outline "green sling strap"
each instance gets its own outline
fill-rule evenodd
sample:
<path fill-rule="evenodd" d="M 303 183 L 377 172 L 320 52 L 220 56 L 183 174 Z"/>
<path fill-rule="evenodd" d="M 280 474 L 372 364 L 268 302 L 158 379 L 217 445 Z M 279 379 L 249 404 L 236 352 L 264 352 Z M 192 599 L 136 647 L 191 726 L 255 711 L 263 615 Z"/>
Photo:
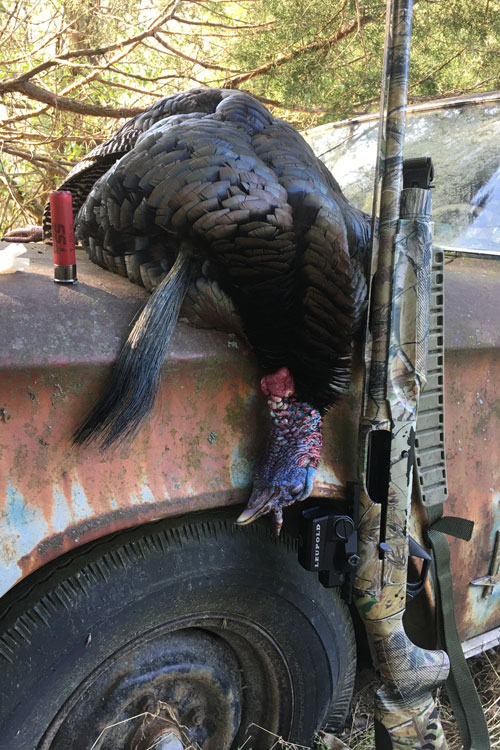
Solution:
<path fill-rule="evenodd" d="M 450 551 L 446 534 L 469 541 L 473 527 L 473 522 L 460 518 L 442 516 L 443 504 L 428 507 L 429 524 L 427 528 L 427 538 L 433 550 L 436 575 L 436 611 L 438 631 L 444 648 L 448 654 L 450 661 L 450 673 L 446 683 L 446 687 L 465 750 L 490 750 L 489 734 L 484 713 L 463 652 L 455 620 L 452 581 L 450 567 Z"/>

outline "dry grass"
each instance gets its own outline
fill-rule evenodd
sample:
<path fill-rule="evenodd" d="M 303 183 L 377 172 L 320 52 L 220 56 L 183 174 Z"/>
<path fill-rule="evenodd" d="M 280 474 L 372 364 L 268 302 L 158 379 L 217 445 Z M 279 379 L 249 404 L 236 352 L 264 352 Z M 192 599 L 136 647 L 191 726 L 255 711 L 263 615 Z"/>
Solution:
<path fill-rule="evenodd" d="M 491 748 L 500 748 L 500 647 L 487 652 L 480 656 L 471 658 L 468 663 L 484 710 L 489 729 Z M 450 750 L 459 750 L 462 746 L 447 697 L 443 692 L 440 698 L 440 706 L 442 722 L 444 727 Z"/>
<path fill-rule="evenodd" d="M 471 658 L 468 662 L 472 674 L 483 706 L 488 725 L 492 750 L 500 748 L 500 646 L 480 656 Z M 374 734 L 372 720 L 372 708 L 374 683 L 372 673 L 367 671 L 359 675 L 353 706 L 351 725 L 342 738 L 345 747 L 351 750 L 368 750 L 374 747 Z M 444 690 L 440 694 L 439 699 L 441 719 L 448 743 L 449 750 L 459 750 L 463 747 L 458 732 L 447 696 Z"/>

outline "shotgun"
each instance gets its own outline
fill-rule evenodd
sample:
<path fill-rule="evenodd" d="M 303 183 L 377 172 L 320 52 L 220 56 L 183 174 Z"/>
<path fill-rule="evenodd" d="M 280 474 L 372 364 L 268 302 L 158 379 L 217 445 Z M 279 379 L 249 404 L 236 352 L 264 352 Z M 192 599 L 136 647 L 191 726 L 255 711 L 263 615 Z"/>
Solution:
<path fill-rule="evenodd" d="M 431 196 L 430 183 L 432 169 L 428 159 L 418 164 L 423 177 L 409 177 L 407 187 L 403 187 L 403 151 L 412 13 L 412 0 L 393 0 L 388 9 L 388 61 L 383 74 L 388 76 L 387 115 L 379 163 L 381 175 L 380 216 L 372 260 L 372 278 L 365 344 L 365 379 L 359 437 L 360 469 L 359 534 L 359 563 L 354 582 L 354 600 L 365 625 L 381 681 L 375 697 L 375 742 L 377 750 L 447 748 L 432 691 L 448 676 L 449 662 L 446 652 L 421 649 L 411 642 L 404 630 L 403 621 L 407 597 L 408 521 L 411 497 L 416 419 L 419 395 L 425 381 L 425 365 L 428 339 L 432 241 L 430 227 Z"/>

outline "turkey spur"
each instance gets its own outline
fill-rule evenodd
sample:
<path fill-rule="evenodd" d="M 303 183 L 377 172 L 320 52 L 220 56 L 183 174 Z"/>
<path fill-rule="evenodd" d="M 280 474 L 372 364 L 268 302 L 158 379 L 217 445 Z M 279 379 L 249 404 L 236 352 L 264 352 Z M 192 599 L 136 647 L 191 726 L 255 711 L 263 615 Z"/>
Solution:
<path fill-rule="evenodd" d="M 98 147 L 72 171 L 61 188 L 71 190 L 77 210 L 76 233 L 94 262 L 154 291 L 118 357 L 109 389 L 74 437 L 79 444 L 97 439 L 104 448 L 120 438 L 132 436 L 152 407 L 159 382 L 161 367 L 180 311 L 198 325 L 230 328 L 237 316 L 264 372 L 261 387 L 267 399 L 271 422 L 267 443 L 255 469 L 252 496 L 237 522 L 245 524 L 272 510 L 279 533 L 283 508 L 310 495 L 321 450 L 322 416 L 348 388 L 353 335 L 364 311 L 366 295 L 366 265 L 370 235 L 369 217 L 351 206 L 330 173 L 292 126 L 274 117 L 252 96 L 232 90 L 199 89 L 167 97 L 126 123 L 108 142 Z"/>

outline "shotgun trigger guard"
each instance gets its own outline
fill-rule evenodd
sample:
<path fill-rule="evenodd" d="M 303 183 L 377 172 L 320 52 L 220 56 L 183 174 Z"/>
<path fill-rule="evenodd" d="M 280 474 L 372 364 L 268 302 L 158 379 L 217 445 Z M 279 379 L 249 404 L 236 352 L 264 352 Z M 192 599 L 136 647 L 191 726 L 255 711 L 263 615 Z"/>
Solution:
<path fill-rule="evenodd" d="M 414 557 L 423 560 L 422 568 L 420 573 L 419 580 L 414 582 L 407 581 L 406 592 L 406 596 L 407 602 L 413 599 L 424 589 L 426 582 L 432 559 L 428 552 L 410 536 L 408 536 L 409 548 L 409 557 Z"/>

